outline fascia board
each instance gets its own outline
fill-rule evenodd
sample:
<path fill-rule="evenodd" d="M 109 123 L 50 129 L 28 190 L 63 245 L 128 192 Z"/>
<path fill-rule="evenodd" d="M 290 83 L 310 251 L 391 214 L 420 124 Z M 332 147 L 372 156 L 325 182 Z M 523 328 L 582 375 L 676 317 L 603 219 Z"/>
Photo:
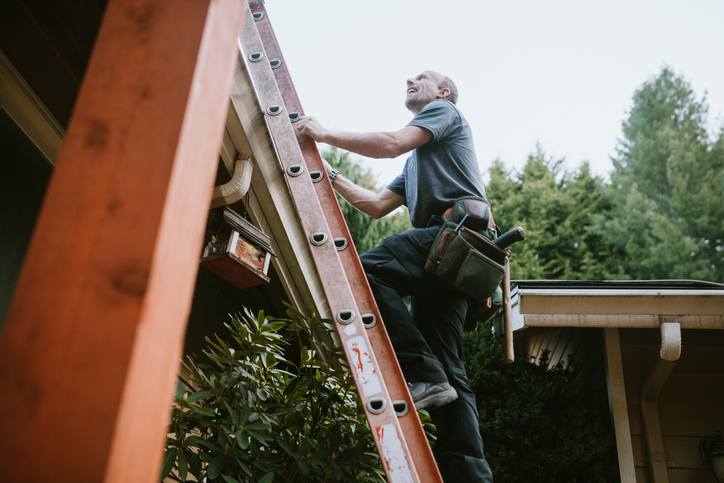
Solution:
<path fill-rule="evenodd" d="M 659 328 L 661 323 L 658 315 L 627 315 L 605 314 L 519 314 L 514 326 L 516 330 L 529 327 L 561 327 L 612 328 Z M 677 319 L 683 329 L 724 329 L 724 315 L 677 315 Z"/>
<path fill-rule="evenodd" d="M 561 290 L 541 289 L 540 290 L 518 291 L 522 314 L 599 314 L 622 315 L 724 315 L 724 291 L 716 290 L 706 290 L 700 291 L 686 290 Z"/>
<path fill-rule="evenodd" d="M 676 316 L 683 329 L 724 329 L 724 290 L 592 290 L 518 289 L 513 299 L 514 331 L 529 327 L 553 327 L 658 328 L 660 324 L 659 316 Z"/>

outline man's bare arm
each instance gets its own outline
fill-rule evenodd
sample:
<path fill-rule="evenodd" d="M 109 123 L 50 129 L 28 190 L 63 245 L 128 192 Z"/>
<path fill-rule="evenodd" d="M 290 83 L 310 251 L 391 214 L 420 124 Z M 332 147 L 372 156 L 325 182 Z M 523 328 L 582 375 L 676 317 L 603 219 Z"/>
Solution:
<path fill-rule="evenodd" d="M 325 128 L 314 117 L 304 116 L 296 124 L 300 134 L 308 136 L 317 141 L 327 144 L 371 158 L 394 158 L 423 145 L 432 140 L 433 136 L 431 132 L 426 129 L 416 126 L 407 126 L 399 131 L 391 132 L 355 133 L 332 131 Z"/>
<path fill-rule="evenodd" d="M 333 186 L 338 193 L 355 208 L 376 219 L 383 217 L 397 208 L 404 204 L 406 198 L 386 188 L 379 193 L 360 187 L 341 175 L 337 175 L 335 180 Z M 325 161 L 323 161 L 328 174 L 332 171 L 332 167 Z"/>
<path fill-rule="evenodd" d="M 429 142 L 433 136 L 429 130 L 415 126 L 408 126 L 396 132 L 359 133 L 337 132 L 328 130 L 313 117 L 304 116 L 296 124 L 299 134 L 308 136 L 317 141 L 365 156 L 375 158 L 393 158 L 410 151 Z M 360 187 L 339 174 L 334 183 L 335 190 L 347 201 L 360 211 L 376 219 L 384 216 L 405 203 L 404 197 L 386 188 L 379 193 Z M 328 174 L 332 171 L 332 167 L 324 160 L 325 168 Z"/>

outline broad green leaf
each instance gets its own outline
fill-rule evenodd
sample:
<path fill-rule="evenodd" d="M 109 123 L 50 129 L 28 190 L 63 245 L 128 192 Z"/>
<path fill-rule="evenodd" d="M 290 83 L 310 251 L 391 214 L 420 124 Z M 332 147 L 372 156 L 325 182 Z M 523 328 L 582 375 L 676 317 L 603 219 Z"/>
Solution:
<path fill-rule="evenodd" d="M 340 447 L 341 439 L 341 433 L 340 424 L 335 424 L 331 434 L 330 447 L 332 451 L 336 451 Z"/>
<path fill-rule="evenodd" d="M 199 444 L 204 446 L 211 450 L 215 453 L 221 453 L 221 449 L 219 448 L 210 441 L 209 440 L 201 439 L 199 442 Z"/>
<path fill-rule="evenodd" d="M 300 431 L 305 425 L 306 419 L 302 414 L 296 414 L 295 418 L 294 419 L 294 427 L 296 431 Z"/>
<path fill-rule="evenodd" d="M 177 448 L 174 447 L 166 451 L 161 471 L 161 479 L 165 478 L 171 471 L 173 467 L 176 460 Z"/>
<path fill-rule="evenodd" d="M 185 387 L 182 381 L 180 379 L 177 384 L 176 393 L 176 399 L 181 400 L 183 396 L 186 392 Z"/>
<path fill-rule="evenodd" d="M 269 441 L 273 439 L 272 437 L 266 434 L 253 431 L 249 431 L 248 434 L 249 434 L 260 442 L 266 445 L 266 441 Z"/>
<path fill-rule="evenodd" d="M 295 406 L 277 406 L 269 409 L 270 414 L 285 414 L 291 412 L 295 410 Z"/>
<path fill-rule="evenodd" d="M 212 408 L 206 407 L 192 407 L 192 411 L 198 413 L 208 416 L 214 416 L 215 412 L 216 411 Z"/>
<path fill-rule="evenodd" d="M 184 440 L 183 445 L 184 447 L 197 446 L 199 445 L 202 439 L 198 436 L 193 435 L 188 437 Z"/>
<path fill-rule="evenodd" d="M 187 476 L 188 470 L 188 465 L 187 458 L 184 451 L 182 450 L 178 452 L 178 464 L 179 476 L 181 480 L 185 481 Z"/>
<path fill-rule="evenodd" d="M 206 470 L 207 472 L 207 476 L 212 479 L 217 478 L 221 473 L 225 465 L 225 458 L 222 454 L 212 459 Z"/>
<path fill-rule="evenodd" d="M 221 475 L 221 476 L 226 482 L 231 483 L 238 483 L 240 482 L 236 479 L 230 476 L 225 475 Z"/>
<path fill-rule="evenodd" d="M 267 472 L 272 471 L 272 468 L 271 468 L 262 460 L 258 458 L 253 460 L 253 465 L 262 470 L 263 471 Z"/>
<path fill-rule="evenodd" d="M 259 483 L 272 483 L 274 478 L 274 472 L 270 472 L 266 474 L 259 480 Z"/>
<path fill-rule="evenodd" d="M 197 453 L 192 453 L 189 462 L 190 472 L 198 479 L 201 469 L 201 461 Z"/>
<path fill-rule="evenodd" d="M 258 423 L 254 423 L 248 424 L 247 425 L 243 427 L 248 430 L 266 430 L 271 429 L 271 425 L 266 423 L 256 422 Z"/>
<path fill-rule="evenodd" d="M 246 404 L 242 409 L 241 418 L 240 416 L 239 425 L 241 426 L 245 425 L 248 422 L 250 413 L 250 409 L 248 404 Z"/>
<path fill-rule="evenodd" d="M 239 430 L 235 432 L 236 436 L 236 439 L 237 443 L 242 450 L 246 450 L 248 448 L 249 444 L 248 437 L 244 436 L 243 432 Z"/>
<path fill-rule="evenodd" d="M 298 376 L 289 381 L 283 393 L 284 395 L 288 395 L 292 393 L 302 381 L 304 379 L 300 376 Z"/>
<path fill-rule="evenodd" d="M 249 465 L 242 459 L 237 455 L 236 454 L 235 459 L 236 461 L 239 466 L 248 476 L 252 476 L 253 473 Z"/>
<path fill-rule="evenodd" d="M 283 449 L 291 456 L 295 458 L 295 459 L 299 457 L 299 456 L 298 452 L 294 449 L 286 442 L 282 440 L 278 440 L 277 442 L 282 449 Z"/>
<path fill-rule="evenodd" d="M 187 400 L 190 403 L 194 403 L 211 395 L 211 392 L 207 391 L 199 391 L 189 396 Z"/>
<path fill-rule="evenodd" d="M 231 408 L 227 402 L 224 402 L 224 406 L 225 406 L 228 412 L 228 413 L 232 420 L 235 426 L 240 426 L 240 422 L 238 418 L 238 414 Z"/>
<path fill-rule="evenodd" d="M 305 437 L 300 446 L 299 450 L 301 455 L 306 455 L 311 449 L 313 445 L 311 441 L 311 440 L 310 436 L 306 436 L 308 437 Z"/>

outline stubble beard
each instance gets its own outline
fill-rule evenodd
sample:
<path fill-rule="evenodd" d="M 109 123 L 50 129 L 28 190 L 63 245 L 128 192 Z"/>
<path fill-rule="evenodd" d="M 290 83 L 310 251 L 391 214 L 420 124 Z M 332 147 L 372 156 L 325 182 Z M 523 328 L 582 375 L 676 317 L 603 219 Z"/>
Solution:
<path fill-rule="evenodd" d="M 405 102 L 405 106 L 408 110 L 413 111 L 414 107 L 416 106 L 416 102 L 414 98 L 414 96 L 406 96 Z"/>

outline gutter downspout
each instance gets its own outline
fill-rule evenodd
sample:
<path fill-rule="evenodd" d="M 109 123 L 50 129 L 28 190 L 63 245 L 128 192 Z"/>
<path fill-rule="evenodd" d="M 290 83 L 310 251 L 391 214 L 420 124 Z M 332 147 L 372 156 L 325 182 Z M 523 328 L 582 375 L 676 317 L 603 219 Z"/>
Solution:
<path fill-rule="evenodd" d="M 649 465 L 652 483 L 669 483 L 668 478 L 666 456 L 664 448 L 658 406 L 658 398 L 661 390 L 670 374 L 680 357 L 682 348 L 681 329 L 677 317 L 659 317 L 661 333 L 661 343 L 660 356 L 642 387 L 641 398 L 641 405 L 645 437 L 648 451 Z"/>
<path fill-rule="evenodd" d="M 252 156 L 245 156 L 240 153 L 237 158 L 232 179 L 226 184 L 214 187 L 211 208 L 215 208 L 228 205 L 240 200 L 248 191 L 251 180 L 253 168 Z"/>

